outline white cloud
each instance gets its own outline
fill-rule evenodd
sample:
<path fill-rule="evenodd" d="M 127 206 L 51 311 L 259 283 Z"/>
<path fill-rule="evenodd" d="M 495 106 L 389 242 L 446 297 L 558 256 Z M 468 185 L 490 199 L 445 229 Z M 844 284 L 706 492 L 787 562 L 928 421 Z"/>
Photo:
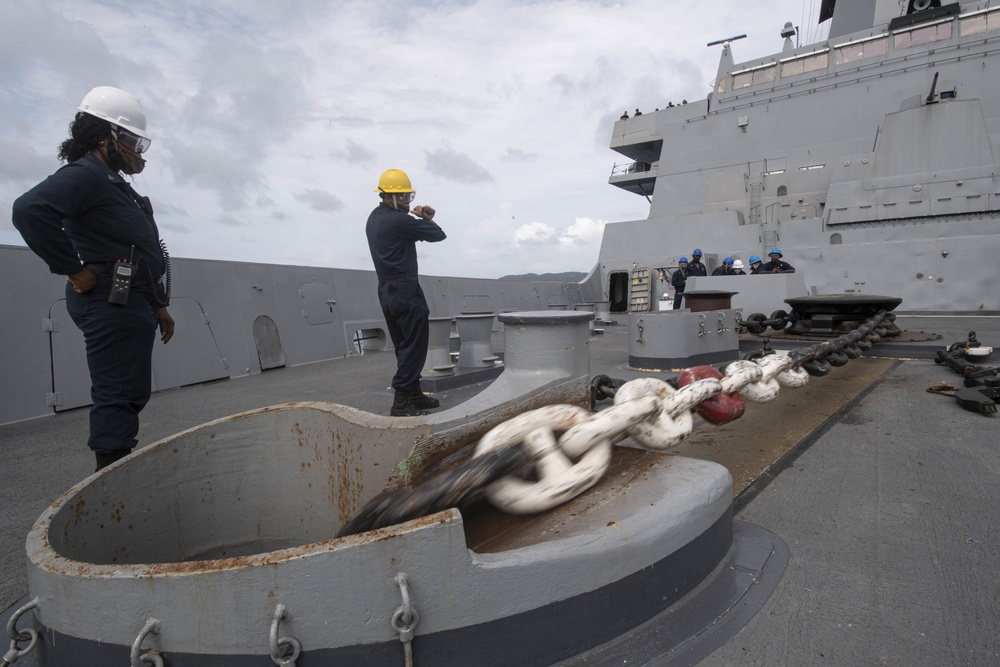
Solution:
<path fill-rule="evenodd" d="M 523 246 L 531 244 L 550 244 L 557 240 L 557 234 L 554 228 L 547 224 L 535 221 L 518 227 L 514 232 L 514 243 L 518 246 Z"/>
<path fill-rule="evenodd" d="M 601 240 L 606 221 L 602 220 L 597 220 L 585 218 L 577 218 L 575 222 L 560 235 L 560 243 L 564 245 L 588 245 Z"/>

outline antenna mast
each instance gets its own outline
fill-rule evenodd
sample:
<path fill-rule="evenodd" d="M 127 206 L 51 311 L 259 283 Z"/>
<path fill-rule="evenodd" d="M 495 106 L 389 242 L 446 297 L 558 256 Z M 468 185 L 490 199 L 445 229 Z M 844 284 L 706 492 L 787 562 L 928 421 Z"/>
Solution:
<path fill-rule="evenodd" d="M 705 46 L 709 47 L 721 44 L 726 45 L 731 42 L 748 37 L 746 34 L 742 34 L 710 42 Z"/>

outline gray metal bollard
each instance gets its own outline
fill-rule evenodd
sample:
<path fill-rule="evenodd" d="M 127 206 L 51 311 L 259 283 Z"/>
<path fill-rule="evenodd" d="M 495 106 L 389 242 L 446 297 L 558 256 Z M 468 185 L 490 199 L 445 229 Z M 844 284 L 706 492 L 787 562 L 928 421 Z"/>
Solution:
<path fill-rule="evenodd" d="M 493 352 L 492 339 L 492 331 L 495 314 L 474 314 L 458 315 L 457 320 L 459 334 L 461 341 L 458 364 L 459 368 L 482 368 L 494 366 L 497 359 Z"/>
<path fill-rule="evenodd" d="M 429 317 L 429 335 L 427 361 L 427 366 L 423 371 L 438 375 L 453 375 L 455 366 L 452 361 L 450 349 L 452 325 L 452 317 Z"/>
<path fill-rule="evenodd" d="M 599 301 L 595 303 L 595 320 L 603 324 L 611 323 L 610 306 L 610 301 Z"/>
<path fill-rule="evenodd" d="M 499 319 L 505 324 L 505 374 L 551 374 L 555 376 L 579 377 L 589 375 L 589 322 L 592 318 L 592 312 L 575 312 L 531 311 L 501 314 Z"/>

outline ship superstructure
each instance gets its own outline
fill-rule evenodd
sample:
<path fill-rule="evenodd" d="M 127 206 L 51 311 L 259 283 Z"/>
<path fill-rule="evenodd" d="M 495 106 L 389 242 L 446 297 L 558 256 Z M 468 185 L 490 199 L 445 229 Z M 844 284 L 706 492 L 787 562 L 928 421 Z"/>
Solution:
<path fill-rule="evenodd" d="M 716 80 L 708 98 L 616 122 L 610 147 L 633 161 L 614 168 L 609 183 L 650 199 L 648 220 L 607 225 L 599 265 L 602 286 L 612 302 L 622 303 L 622 286 L 634 267 L 669 268 L 695 247 L 704 248 L 710 269 L 724 257 L 764 256 L 776 245 L 803 276 L 810 293 L 878 293 L 903 297 L 902 311 L 987 312 L 1000 310 L 1000 298 L 991 287 L 1000 275 L 995 263 L 1000 246 L 1000 181 L 997 176 L 1000 145 L 1000 94 L 996 84 L 1000 50 L 1000 8 L 985 2 L 940 3 L 936 0 L 913 0 L 901 6 L 892 0 L 824 2 L 820 18 L 833 17 L 828 39 L 796 48 L 791 23 L 780 34 L 786 39 L 781 52 L 746 62 L 734 62 L 732 43 L 724 42 Z"/>

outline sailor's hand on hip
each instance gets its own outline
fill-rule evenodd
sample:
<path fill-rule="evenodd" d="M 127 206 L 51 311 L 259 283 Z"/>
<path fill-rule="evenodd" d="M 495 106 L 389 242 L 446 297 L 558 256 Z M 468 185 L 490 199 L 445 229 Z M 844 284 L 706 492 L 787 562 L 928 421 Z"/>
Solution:
<path fill-rule="evenodd" d="M 71 275 L 67 277 L 67 282 L 71 284 L 73 289 L 76 293 L 83 294 L 92 290 L 97 284 L 97 276 L 85 267 L 80 272 Z"/>
<path fill-rule="evenodd" d="M 436 212 L 433 207 L 425 205 L 417 206 L 412 209 L 411 213 L 416 216 L 428 220 L 432 220 Z"/>

